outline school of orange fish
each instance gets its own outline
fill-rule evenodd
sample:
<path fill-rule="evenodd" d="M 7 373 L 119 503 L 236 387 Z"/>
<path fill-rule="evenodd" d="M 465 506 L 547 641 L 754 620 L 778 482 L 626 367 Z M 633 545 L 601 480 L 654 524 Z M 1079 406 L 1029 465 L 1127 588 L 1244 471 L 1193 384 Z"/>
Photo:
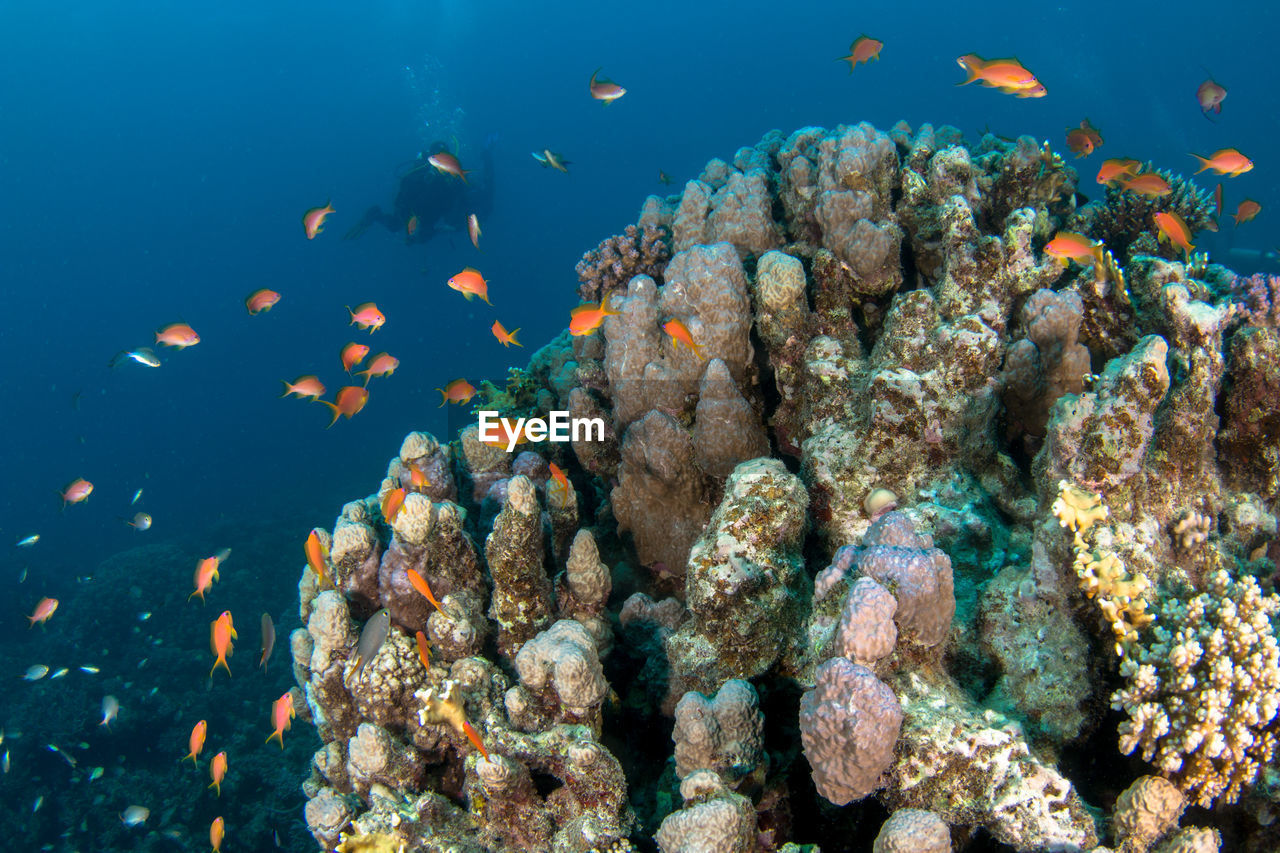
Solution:
<path fill-rule="evenodd" d="M 363 385 L 345 385 L 337 391 L 332 402 L 322 399 L 327 389 L 316 375 L 305 375 L 285 384 L 284 394 L 321 403 L 331 410 L 330 428 L 342 417 L 350 419 L 363 410 L 369 399 L 369 380 L 392 375 L 401 363 L 385 351 L 374 356 L 366 369 L 353 374 L 364 377 Z M 956 60 L 968 75 L 959 85 L 974 83 L 1022 98 L 1040 98 L 1048 94 L 1044 85 L 1015 58 L 989 60 L 967 53 Z M 1172 192 L 1167 180 L 1135 159 L 1114 158 L 1102 162 L 1096 182 L 1155 199 Z M 1043 250 L 1063 263 L 1102 264 L 1105 246 L 1082 235 L 1060 231 Z M 224 611 L 209 626 L 214 663 L 209 677 L 220 667 L 231 675 L 227 660 L 238 637 L 230 611 Z M 617 315 L 607 296 L 599 303 L 583 304 L 571 310 L 568 328 L 572 336 L 594 335 L 607 317 Z M 1234 148 L 1223 148 L 1206 157 L 1192 154 L 1201 164 L 1196 174 L 1210 170 L 1221 176 L 1237 176 L 1252 169 L 1254 163 Z M 1188 254 L 1195 248 L 1189 227 L 1175 212 L 1154 213 L 1152 224 L 1158 235 Z M 1066 131 L 1066 146 L 1080 158 L 1089 156 L 1105 143 L 1100 133 L 1087 118 Z M 476 297 L 490 305 L 488 283 L 479 270 L 468 266 L 445 282 L 469 301 Z M 273 729 L 266 742 L 282 740 L 295 715 L 294 694 L 290 689 L 271 703 L 270 718 Z M 180 350 L 200 343 L 200 335 L 186 322 L 168 324 L 156 332 L 156 344 Z M 226 551 L 198 561 L 191 598 L 204 595 L 219 577 L 219 567 L 230 552 Z M 307 562 L 322 584 L 330 586 L 327 550 L 314 529 L 303 546 Z M 388 321 L 373 301 L 347 308 L 351 324 L 372 334 Z M 884 42 L 862 35 L 853 42 L 845 58 L 851 74 L 858 64 L 879 59 Z M 1196 96 L 1203 115 L 1220 114 L 1227 90 L 1210 78 L 1197 89 Z M 683 346 L 705 359 L 699 345 L 683 322 L 673 318 L 661 326 L 675 348 Z M 329 203 L 306 211 L 301 220 L 307 241 L 316 239 L 335 210 Z M 590 96 L 608 106 L 628 90 L 599 76 L 598 68 L 589 81 Z M 464 377 L 445 383 L 440 405 L 468 403 L 478 392 Z M 466 183 L 468 173 L 456 155 L 442 151 L 427 158 L 431 167 Z M 282 298 L 279 292 L 264 288 L 249 295 L 244 302 L 250 316 L 271 310 Z M 86 501 L 95 487 L 87 479 L 77 478 L 59 492 L 65 506 Z M 340 362 L 347 375 L 364 361 L 371 348 L 352 341 L 340 350 Z M 196 766 L 207 736 L 207 722 L 195 722 L 188 740 L 188 757 Z M 228 755 L 222 750 L 209 762 L 210 786 L 218 795 L 228 768 Z M 58 599 L 43 597 L 28 618 L 31 627 L 48 622 L 58 608 Z M 262 614 L 262 650 L 259 665 L 265 667 L 276 640 L 269 614 Z M 405 488 L 390 491 L 383 501 L 382 514 L 391 523 L 405 500 Z M 532 155 L 541 165 L 567 173 L 568 159 L 546 148 Z M 509 331 L 496 318 L 490 331 L 503 347 L 524 347 L 516 338 L 519 328 Z M 1263 209 L 1259 202 L 1245 198 L 1234 216 L 1236 227 L 1255 218 Z M 439 612 L 445 612 L 422 576 L 408 569 L 408 580 Z M 120 817 L 129 826 L 145 823 L 150 810 L 132 805 Z M 226 831 L 222 816 L 210 825 L 209 836 L 214 853 L 219 851 Z M 109 725 L 120 709 L 111 696 L 104 698 L 102 725 Z M 466 222 L 471 243 L 478 251 L 481 228 L 475 213 Z M 569 489 L 566 474 L 551 462 L 552 488 Z M 460 725 L 479 750 L 488 755 L 477 733 L 464 718 Z M 427 666 L 430 652 L 424 633 L 416 633 L 419 656 Z M 524 444 L 524 437 L 506 434 L 492 444 Z M 142 530 L 150 525 L 150 517 L 140 512 L 130 524 Z M 423 473 L 413 469 L 411 486 L 418 489 L 426 486 Z M 120 354 L 146 364 L 148 349 Z M 411 216 L 405 227 L 411 237 L 418 228 L 417 216 Z M 1222 183 L 1215 190 L 1217 217 L 1221 215 Z M 40 538 L 35 533 L 16 544 L 27 548 Z M 664 172 L 658 172 L 662 184 L 672 181 Z M 504 419 L 500 433 L 511 428 Z"/>

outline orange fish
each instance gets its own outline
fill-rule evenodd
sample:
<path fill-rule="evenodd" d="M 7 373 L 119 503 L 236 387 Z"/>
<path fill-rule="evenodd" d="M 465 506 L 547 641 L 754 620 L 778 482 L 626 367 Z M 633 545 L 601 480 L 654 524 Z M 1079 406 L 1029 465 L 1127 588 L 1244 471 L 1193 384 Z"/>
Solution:
<path fill-rule="evenodd" d="M 317 234 L 323 232 L 323 225 L 327 216 L 335 212 L 329 200 L 324 207 L 313 208 L 306 211 L 302 219 L 307 240 L 313 240 Z"/>
<path fill-rule="evenodd" d="M 406 573 L 411 585 L 431 603 L 435 608 L 439 612 L 447 617 L 448 615 L 437 600 L 431 590 L 426 580 L 414 569 L 407 569 Z"/>
<path fill-rule="evenodd" d="M 569 494 L 571 489 L 570 484 L 564 471 L 557 466 L 554 462 L 550 462 L 549 467 L 551 478 L 556 487 L 562 490 L 565 495 Z"/>
<path fill-rule="evenodd" d="M 333 418 L 327 428 L 331 428 L 342 415 L 349 419 L 362 410 L 368 401 L 369 393 L 366 388 L 358 386 L 343 386 L 336 395 L 336 404 L 323 400 L 317 400 L 331 409 L 333 413 Z"/>
<path fill-rule="evenodd" d="M 44 597 L 38 603 L 32 615 L 28 617 L 29 621 L 29 628 L 33 627 L 37 622 L 45 624 L 57 609 L 59 605 L 58 599 L 48 597 Z"/>
<path fill-rule="evenodd" d="M 606 106 L 625 95 L 627 90 L 619 85 L 604 78 L 598 78 L 599 73 L 602 68 L 598 68 L 592 75 L 589 84 L 589 90 L 592 98 L 602 101 Z"/>
<path fill-rule="evenodd" d="M 1027 92 L 1026 96 L 1037 97 L 1044 94 L 1043 87 L 1031 72 L 1015 59 L 998 59 L 987 61 L 974 54 L 966 54 L 957 59 L 958 64 L 967 71 L 968 75 L 965 81 L 956 85 L 965 85 L 979 80 L 984 86 L 998 88 L 1007 93 Z"/>
<path fill-rule="evenodd" d="M 406 490 L 403 488 L 398 488 L 388 492 L 383 498 L 381 504 L 382 515 L 388 524 L 392 523 L 403 505 L 406 495 Z"/>
<path fill-rule="evenodd" d="M 1195 247 L 1190 241 L 1190 231 L 1184 220 L 1178 214 L 1171 212 L 1160 212 L 1153 215 L 1159 231 L 1159 240 L 1166 240 L 1182 249 L 1187 256 Z"/>
<path fill-rule="evenodd" d="M 476 395 L 476 390 L 466 379 L 460 378 L 450 382 L 443 388 L 435 388 L 442 393 L 441 408 L 447 403 L 464 404 L 470 401 Z"/>
<path fill-rule="evenodd" d="M 329 550 L 318 535 L 317 530 L 313 528 L 305 542 L 304 549 L 308 565 L 320 580 L 322 588 L 325 583 L 330 583 L 327 570 L 329 554 Z"/>
<path fill-rule="evenodd" d="M 429 644 L 425 635 L 422 631 L 417 631 L 415 637 L 419 658 L 424 668 L 429 668 L 430 664 Z"/>
<path fill-rule="evenodd" d="M 218 618 L 211 623 L 211 647 L 216 656 L 215 663 L 210 673 L 210 678 L 220 664 L 230 676 L 230 671 L 226 659 L 233 651 L 232 640 L 239 638 L 234 628 L 230 611 L 224 611 Z"/>
<path fill-rule="evenodd" d="M 92 483 L 82 478 L 77 478 L 67 485 L 60 494 L 62 498 L 64 509 L 67 504 L 74 504 L 82 502 L 86 500 L 92 492 L 94 487 Z"/>
<path fill-rule="evenodd" d="M 1125 190 L 1130 191 L 1149 198 L 1157 198 L 1170 194 L 1172 190 L 1168 182 L 1160 175 L 1154 172 L 1141 174 L 1129 179 L 1120 181 L 1121 187 Z"/>
<path fill-rule="evenodd" d="M 516 445 L 520 445 L 528 442 L 527 428 L 522 426 L 516 421 L 506 418 L 500 418 L 491 431 L 497 434 L 497 439 L 490 440 L 480 439 L 481 443 L 488 446 L 506 448 Z"/>
<path fill-rule="evenodd" d="M 608 303 L 608 295 L 598 305 L 589 303 L 578 307 L 571 310 L 571 318 L 569 329 L 572 336 L 585 336 L 594 333 L 602 324 L 607 316 L 616 316 L 621 313 L 611 309 Z"/>
<path fill-rule="evenodd" d="M 1091 127 L 1089 120 L 1085 118 L 1078 128 L 1068 128 L 1066 140 L 1068 148 L 1076 154 L 1078 159 L 1089 155 L 1103 144 L 1103 140 L 1096 128 Z"/>
<path fill-rule="evenodd" d="M 385 316 L 377 307 L 375 303 L 370 302 L 361 304 L 353 311 L 350 306 L 346 306 L 351 316 L 350 324 L 354 324 L 363 330 L 368 329 L 372 333 L 385 324 L 386 320 Z"/>
<path fill-rule="evenodd" d="M 384 352 L 376 355 L 367 369 L 356 374 L 365 377 L 365 387 L 372 377 L 383 377 L 392 375 L 399 365 L 399 360 Z"/>
<path fill-rule="evenodd" d="M 280 397 L 285 397 L 292 393 L 300 399 L 308 397 L 318 400 L 327 390 L 316 375 L 299 376 L 293 383 L 282 380 L 285 390 Z"/>
<path fill-rule="evenodd" d="M 212 853 L 220 853 L 220 846 L 224 838 L 225 832 L 225 826 L 223 816 L 218 816 L 212 821 L 209 833 L 209 837 L 212 848 Z"/>
<path fill-rule="evenodd" d="M 1261 204 L 1251 199 L 1246 199 L 1240 203 L 1234 218 L 1236 226 L 1252 220 L 1261 212 L 1262 208 Z"/>
<path fill-rule="evenodd" d="M 500 322 L 495 320 L 491 330 L 495 337 L 504 347 L 508 347 L 513 344 L 520 347 L 524 347 L 516 338 L 516 334 L 521 330 L 518 328 L 508 333 Z"/>
<path fill-rule="evenodd" d="M 1205 158 L 1195 154 L 1190 155 L 1200 161 L 1201 167 L 1195 174 L 1211 169 L 1217 174 L 1221 175 L 1225 174 L 1233 176 L 1237 176 L 1252 169 L 1255 164 L 1236 149 L 1230 148 L 1217 150 L 1210 158 Z"/>
<path fill-rule="evenodd" d="M 220 785 L 225 777 L 228 765 L 226 752 L 222 751 L 215 755 L 210 764 L 210 774 L 212 781 L 208 787 L 215 787 L 216 795 L 220 797 Z"/>
<path fill-rule="evenodd" d="M 429 484 L 426 474 L 418 467 L 410 465 L 410 484 L 413 489 L 420 491 L 426 488 Z"/>
<path fill-rule="evenodd" d="M 189 738 L 189 753 L 180 761 L 184 761 L 189 758 L 198 766 L 198 756 L 203 748 L 207 731 L 207 721 L 201 720 L 196 723 L 191 732 Z"/>
<path fill-rule="evenodd" d="M 478 241 L 482 233 L 476 214 L 472 213 L 467 217 L 467 228 L 470 239 L 476 249 L 479 249 Z"/>
<path fill-rule="evenodd" d="M 247 297 L 245 302 L 249 315 L 255 315 L 264 311 L 269 311 L 281 298 L 281 294 L 265 287 L 254 292 Z"/>
<path fill-rule="evenodd" d="M 488 282 L 483 278 L 478 270 L 467 267 L 462 271 L 448 279 L 447 283 L 450 288 L 462 293 L 469 302 L 473 296 L 477 296 L 491 306 L 487 293 Z"/>
<path fill-rule="evenodd" d="M 406 224 L 406 232 L 408 237 L 411 238 L 415 235 L 418 230 L 419 224 L 419 220 L 416 214 L 410 216 Z"/>
<path fill-rule="evenodd" d="M 1083 265 L 1091 265 L 1100 262 L 1102 248 L 1101 244 L 1082 235 L 1071 232 L 1059 232 L 1045 247 L 1045 253 L 1065 264 L 1069 261 L 1075 261 Z"/>
<path fill-rule="evenodd" d="M 1131 159 L 1114 158 L 1106 160 L 1102 163 L 1096 178 L 1097 184 L 1108 184 L 1122 179 L 1136 176 L 1141 165 L 1139 161 Z"/>
<path fill-rule="evenodd" d="M 370 347 L 352 342 L 344 346 L 341 351 L 341 359 L 345 370 L 350 373 L 352 368 L 360 363 L 370 351 Z"/>
<path fill-rule="evenodd" d="M 684 324 L 678 319 L 673 319 L 664 324 L 663 329 L 671 338 L 673 348 L 678 348 L 679 343 L 691 349 L 701 358 L 705 358 L 701 351 L 701 346 L 693 341 L 692 335 Z"/>
<path fill-rule="evenodd" d="M 172 323 L 156 332 L 156 343 L 181 349 L 198 344 L 201 340 L 199 335 L 190 325 L 183 323 Z"/>
<path fill-rule="evenodd" d="M 483 744 L 481 739 L 476 731 L 467 720 L 463 719 L 462 724 L 463 730 L 470 741 L 482 755 L 487 762 L 489 759 L 489 755 Z"/>
<path fill-rule="evenodd" d="M 472 170 L 463 170 L 459 160 L 452 154 L 442 151 L 428 157 L 426 161 L 440 172 L 450 174 L 461 179 L 465 183 L 467 183 L 466 176 Z"/>
<path fill-rule="evenodd" d="M 1221 111 L 1221 104 L 1227 95 L 1227 90 L 1210 78 L 1205 81 L 1197 88 L 1196 95 L 1198 102 L 1203 114 L 1208 118 L 1208 113 L 1211 111 L 1218 115 Z"/>
<path fill-rule="evenodd" d="M 220 579 L 219 568 L 221 560 L 220 555 L 216 555 L 200 560 L 195 571 L 194 578 L 195 589 L 188 599 L 199 595 L 204 604 L 204 595 L 211 587 L 214 580 Z"/>
<path fill-rule="evenodd" d="M 880 52 L 883 47 L 883 42 L 869 37 L 864 34 L 858 37 L 851 43 L 848 56 L 840 58 L 836 61 L 847 61 L 850 65 L 849 71 L 851 75 L 856 65 L 873 60 L 878 61 Z"/>
<path fill-rule="evenodd" d="M 291 720 L 296 716 L 292 691 L 288 691 L 272 703 L 271 712 L 271 717 L 274 730 L 267 738 L 266 743 L 273 739 L 277 739 L 283 751 L 283 732 L 291 728 Z"/>

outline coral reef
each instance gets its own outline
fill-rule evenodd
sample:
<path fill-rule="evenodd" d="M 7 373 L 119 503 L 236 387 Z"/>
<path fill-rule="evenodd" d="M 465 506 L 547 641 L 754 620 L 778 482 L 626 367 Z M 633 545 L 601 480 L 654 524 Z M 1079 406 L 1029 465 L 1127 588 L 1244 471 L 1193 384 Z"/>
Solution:
<path fill-rule="evenodd" d="M 304 627 L 291 635 L 294 669 L 322 744 L 306 786 L 308 826 L 319 844 L 408 850 L 620 851 L 647 844 L 663 851 L 916 850 L 1120 851 L 1274 848 L 1280 651 L 1275 638 L 1280 464 L 1280 352 L 1275 278 L 1239 279 L 1200 258 L 1181 264 L 1153 238 L 1151 214 L 1176 210 L 1196 229 L 1207 214 L 1205 194 L 1183 178 L 1160 200 L 1117 191 L 1077 209 L 1077 174 L 1046 143 L 989 136 L 968 144 L 954 128 L 900 124 L 887 133 L 865 124 L 776 133 L 707 166 L 675 196 L 646 199 L 637 223 L 580 263 L 581 298 L 615 309 L 594 335 L 556 338 L 490 394 L 504 412 L 526 415 L 559 408 L 604 422 L 604 436 L 561 445 L 527 442 L 515 453 L 480 443 L 475 426 L 446 441 L 411 433 L 373 495 L 349 503 L 319 542 L 328 547 L 332 589 L 306 570 L 298 589 Z M 1092 268 L 1062 265 L 1043 246 L 1067 229 L 1105 241 L 1110 251 Z M 357 668 L 355 648 L 370 621 L 387 636 Z M 405 488 L 401 511 L 387 522 L 383 497 Z M 1177 824 L 1187 804 L 1203 807 L 1190 827 Z"/>

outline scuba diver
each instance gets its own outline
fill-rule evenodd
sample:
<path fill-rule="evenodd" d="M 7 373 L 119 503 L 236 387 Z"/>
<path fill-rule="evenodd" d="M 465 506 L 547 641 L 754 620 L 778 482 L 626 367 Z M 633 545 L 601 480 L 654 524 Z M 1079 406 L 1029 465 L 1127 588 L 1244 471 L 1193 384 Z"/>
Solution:
<path fill-rule="evenodd" d="M 481 168 L 465 181 L 454 175 L 444 173 L 427 161 L 434 155 L 448 152 L 448 146 L 438 141 L 415 159 L 398 168 L 398 187 L 391 211 L 384 211 L 377 204 L 369 208 L 357 223 L 344 235 L 344 239 L 356 239 L 371 225 L 379 224 L 391 231 L 405 233 L 407 243 L 427 243 L 439 231 L 465 230 L 468 215 L 473 213 L 484 220 L 492 209 L 494 175 L 491 137 L 486 142 L 481 154 Z"/>

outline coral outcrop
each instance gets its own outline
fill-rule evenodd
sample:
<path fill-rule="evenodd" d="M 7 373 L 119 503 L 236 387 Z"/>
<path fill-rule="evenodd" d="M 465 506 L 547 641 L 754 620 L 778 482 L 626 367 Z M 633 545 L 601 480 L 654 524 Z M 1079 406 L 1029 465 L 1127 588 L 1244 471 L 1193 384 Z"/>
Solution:
<path fill-rule="evenodd" d="M 444 440 L 410 433 L 372 494 L 346 504 L 330 530 L 317 530 L 327 580 L 305 569 L 299 591 L 303 627 L 290 637 L 294 672 L 321 740 L 305 790 L 307 826 L 325 848 L 589 853 L 652 844 L 662 851 L 965 850 L 993 841 L 1008 850 L 1118 852 L 1275 848 L 1275 745 L 1280 726 L 1280 568 L 1280 351 L 1276 278 L 1243 279 L 1199 256 L 1181 261 L 1154 237 L 1152 213 L 1178 211 L 1193 229 L 1207 222 L 1207 195 L 1190 180 L 1162 172 L 1173 192 L 1153 200 L 1116 189 L 1082 206 L 1073 167 L 1033 138 L 967 140 L 953 127 L 862 124 L 777 132 L 708 165 L 675 195 L 646 199 L 636 225 L 604 242 L 579 265 L 581 298 L 616 310 L 593 335 L 557 337 L 489 393 L 504 414 L 543 415 L 556 408 L 600 421 L 602 432 L 561 445 L 529 441 L 512 451 L 481 442 L 474 426 Z M 1105 243 L 1094 263 L 1064 264 L 1044 247 L 1065 230 Z M 1199 806 L 1194 827 L 1177 825 L 1186 805 Z"/>

